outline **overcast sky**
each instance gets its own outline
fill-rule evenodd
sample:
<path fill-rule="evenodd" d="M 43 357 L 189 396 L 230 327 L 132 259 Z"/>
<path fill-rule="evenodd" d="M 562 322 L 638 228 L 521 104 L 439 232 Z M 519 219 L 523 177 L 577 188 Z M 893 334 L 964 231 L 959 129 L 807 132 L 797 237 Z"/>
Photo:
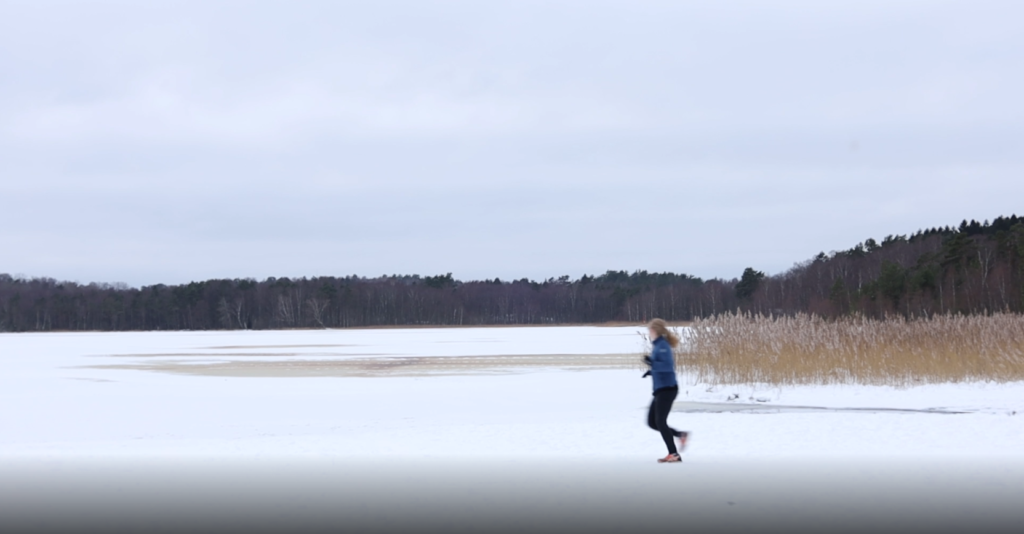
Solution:
<path fill-rule="evenodd" d="M 0 272 L 89 282 L 178 283 L 210 278 L 451 273 L 459 279 L 577 276 L 615 269 L 683 272 L 706 278 L 734 278 L 748 265 L 774 275 L 819 252 L 849 248 L 864 239 L 1024 211 L 1024 3 L 1016 1 L 597 2 L 422 2 L 60 2 L 0 0 Z"/>

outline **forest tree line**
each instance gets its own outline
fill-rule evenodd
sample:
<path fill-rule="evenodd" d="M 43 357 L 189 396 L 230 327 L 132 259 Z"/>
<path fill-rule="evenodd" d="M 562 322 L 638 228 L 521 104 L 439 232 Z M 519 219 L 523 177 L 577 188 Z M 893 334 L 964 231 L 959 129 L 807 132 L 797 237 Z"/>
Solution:
<path fill-rule="evenodd" d="M 389 325 L 482 325 L 641 322 L 657 316 L 677 322 L 739 310 L 767 314 L 813 313 L 829 317 L 855 313 L 876 317 L 896 314 L 910 317 L 949 313 L 1024 312 L 1024 218 L 1013 216 L 982 222 L 964 221 L 957 227 L 931 228 L 908 235 L 890 235 L 878 242 L 871 238 L 847 250 L 820 255 L 772 277 L 748 267 L 739 278 L 703 280 L 686 274 L 613 271 L 575 279 L 565 276 L 541 281 L 511 280 L 458 281 L 449 274 L 433 276 L 412 275 L 250 279 L 216 279 L 177 285 L 159 284 L 135 288 L 120 284 L 81 284 L 45 278 L 22 278 L 0 273 L 0 331 L 273 329 L 354 327 Z"/>

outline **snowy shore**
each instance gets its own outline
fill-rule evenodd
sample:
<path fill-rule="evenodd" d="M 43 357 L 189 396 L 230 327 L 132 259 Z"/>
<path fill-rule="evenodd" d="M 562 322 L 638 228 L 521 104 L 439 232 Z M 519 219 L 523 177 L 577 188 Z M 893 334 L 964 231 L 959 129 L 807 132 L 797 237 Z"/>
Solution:
<path fill-rule="evenodd" d="M 638 327 L 526 327 L 516 328 L 327 330 L 323 331 L 0 334 L 0 455 L 305 455 L 351 457 L 602 457 L 644 462 L 659 456 L 661 443 L 644 425 L 650 383 L 640 379 L 636 359 L 643 349 Z M 1024 457 L 1024 384 L 933 384 L 901 389 L 875 386 L 709 387 L 684 376 L 672 424 L 695 432 L 687 461 L 751 458 L 956 455 Z M 700 403 L 747 405 L 754 410 L 702 410 Z M 785 410 L 791 406 L 878 410 L 821 412 Z M 885 409 L 961 412 L 956 414 L 889 411 Z"/>
<path fill-rule="evenodd" d="M 487 480 L 514 480 L 516 470 L 497 471 L 494 463 L 562 479 L 576 472 L 603 473 L 607 488 L 617 487 L 614 501 L 624 505 L 653 480 L 676 488 L 695 505 L 714 495 L 715 506 L 740 498 L 765 503 L 781 496 L 773 490 L 782 474 L 805 476 L 804 494 L 830 477 L 845 478 L 854 488 L 892 488 L 895 481 L 938 491 L 930 481 L 953 480 L 966 492 L 1024 500 L 1024 384 L 933 384 L 907 388 L 868 386 L 710 387 L 683 376 L 672 425 L 693 432 L 683 466 L 657 466 L 652 460 L 665 454 L 659 436 L 644 426 L 650 386 L 636 362 L 643 348 L 638 327 L 525 327 L 511 328 L 333 330 L 313 331 L 0 334 L 0 453 L 0 491 L 29 497 L 10 480 L 71 480 L 98 465 L 120 465 L 113 473 L 183 464 L 208 467 L 301 465 L 288 473 L 325 473 L 360 465 L 417 466 L 407 477 L 429 479 L 429 469 L 461 463 L 465 472 L 493 469 Z M 516 479 L 504 487 L 526 489 L 532 486 Z"/>

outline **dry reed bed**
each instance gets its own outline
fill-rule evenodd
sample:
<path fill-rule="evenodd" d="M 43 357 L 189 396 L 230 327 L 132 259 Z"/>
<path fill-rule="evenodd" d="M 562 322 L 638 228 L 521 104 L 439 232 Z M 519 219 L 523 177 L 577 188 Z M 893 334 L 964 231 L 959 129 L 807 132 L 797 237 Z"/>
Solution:
<path fill-rule="evenodd" d="M 682 332 L 685 344 L 676 357 L 679 370 L 697 375 L 699 383 L 722 384 L 867 384 L 905 386 L 922 383 L 986 381 L 1004 382 L 1024 380 L 1024 316 L 1000 313 L 989 315 L 949 315 L 915 319 L 891 318 L 879 321 L 855 316 L 828 321 L 816 316 L 775 317 L 742 315 L 725 315 L 695 321 L 688 332 Z"/>

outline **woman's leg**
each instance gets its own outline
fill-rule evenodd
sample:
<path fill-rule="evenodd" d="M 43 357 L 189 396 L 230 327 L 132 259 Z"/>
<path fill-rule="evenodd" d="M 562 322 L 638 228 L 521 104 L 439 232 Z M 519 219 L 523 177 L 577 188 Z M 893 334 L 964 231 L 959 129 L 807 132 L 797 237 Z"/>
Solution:
<path fill-rule="evenodd" d="M 678 387 L 671 387 L 669 388 L 662 388 L 655 392 L 652 404 L 652 411 L 655 416 L 655 425 L 661 434 L 670 454 L 678 454 L 674 439 L 682 434 L 668 425 L 667 419 L 678 392 Z"/>
<path fill-rule="evenodd" d="M 647 423 L 650 428 L 657 431 L 660 431 L 657 421 L 656 401 L 657 397 L 653 397 L 648 412 Z"/>

